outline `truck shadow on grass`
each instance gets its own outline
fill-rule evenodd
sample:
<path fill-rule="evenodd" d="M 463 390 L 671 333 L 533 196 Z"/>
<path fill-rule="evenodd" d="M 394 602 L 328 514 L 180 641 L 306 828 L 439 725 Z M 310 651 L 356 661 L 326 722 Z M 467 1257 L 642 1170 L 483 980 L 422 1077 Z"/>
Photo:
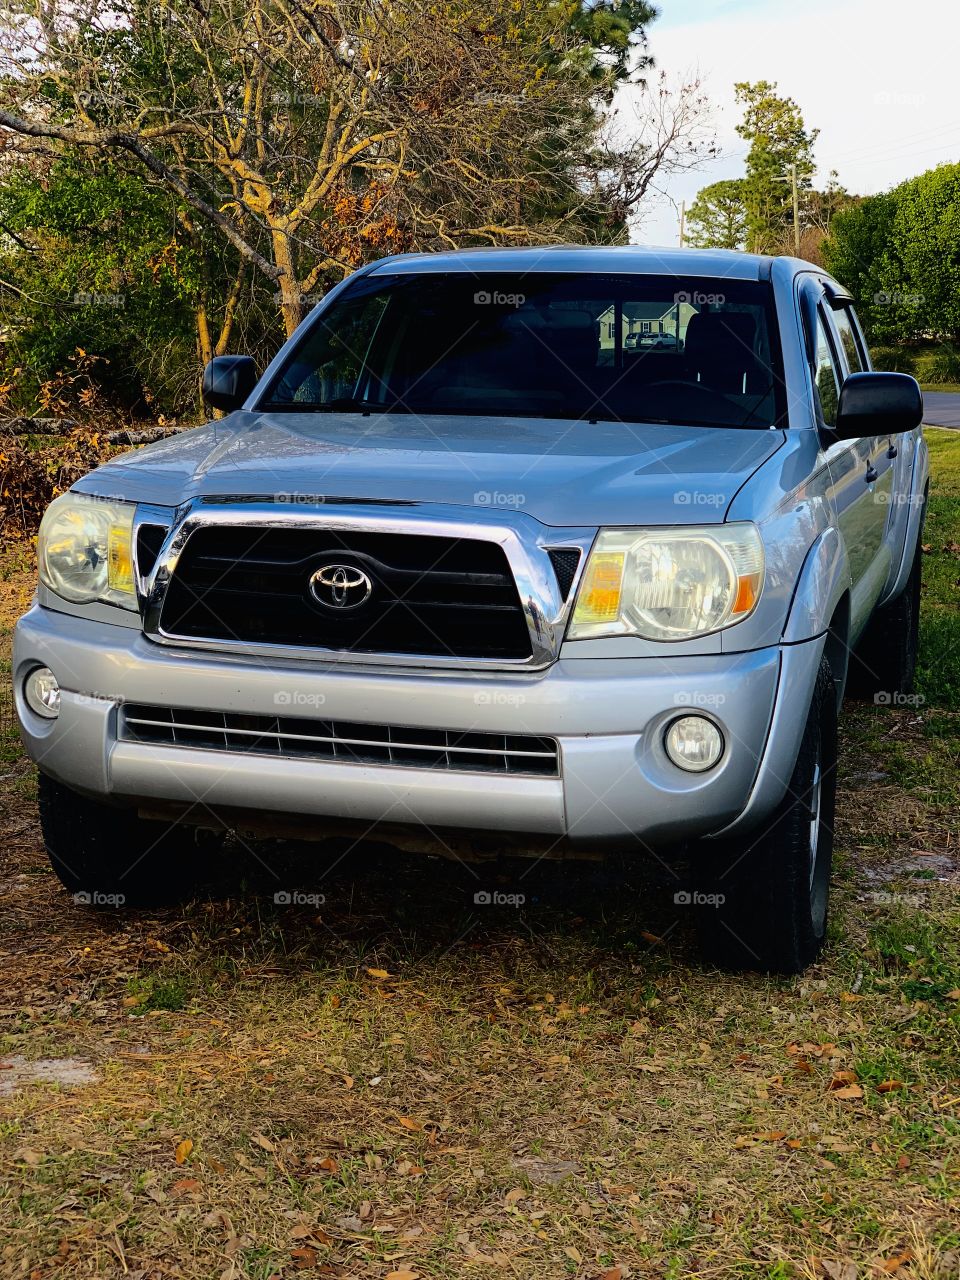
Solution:
<path fill-rule="evenodd" d="M 255 915 L 265 935 L 283 934 L 284 947 L 307 947 L 310 951 L 371 950 L 411 962 L 460 948 L 520 942 L 542 954 L 545 961 L 559 961 L 584 945 L 636 953 L 691 955 L 692 909 L 688 870 L 682 855 L 654 858 L 644 851 L 608 853 L 602 860 L 504 858 L 470 862 L 402 850 L 382 842 L 333 840 L 317 844 L 228 842 L 210 867 L 227 867 L 227 875 L 212 877 L 204 887 L 208 910 L 216 912 L 232 909 Z"/>

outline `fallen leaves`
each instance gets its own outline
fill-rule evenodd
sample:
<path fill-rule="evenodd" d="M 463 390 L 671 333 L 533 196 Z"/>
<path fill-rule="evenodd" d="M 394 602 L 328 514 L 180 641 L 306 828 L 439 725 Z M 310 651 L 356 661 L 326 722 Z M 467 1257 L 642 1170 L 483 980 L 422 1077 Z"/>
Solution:
<path fill-rule="evenodd" d="M 882 1271 L 888 1274 L 892 1274 L 897 1271 L 900 1267 L 912 1260 L 914 1256 L 912 1249 L 908 1247 L 897 1253 L 887 1258 L 880 1261 L 879 1265 Z"/>
<path fill-rule="evenodd" d="M 787 1046 L 787 1055 L 818 1059 L 829 1058 L 838 1058 L 843 1056 L 843 1051 L 833 1042 L 818 1043 L 808 1042 L 792 1043 Z"/>
<path fill-rule="evenodd" d="M 392 976 L 389 972 L 383 969 L 375 968 L 366 968 L 366 973 L 371 977 L 378 980 L 383 980 L 388 979 Z"/>
<path fill-rule="evenodd" d="M 191 1154 L 194 1148 L 194 1142 L 189 1138 L 184 1138 L 176 1145 L 174 1154 L 175 1162 L 179 1165 L 183 1165 Z"/>
<path fill-rule="evenodd" d="M 843 1101 L 863 1099 L 864 1095 L 864 1090 L 860 1085 L 856 1084 L 842 1087 L 832 1091 L 832 1096 L 837 1099 Z"/>
<path fill-rule="evenodd" d="M 734 1146 L 739 1149 L 748 1148 L 761 1143 L 774 1142 L 779 1142 L 786 1138 L 788 1132 L 784 1130 L 775 1130 L 741 1135 L 735 1139 Z"/>
<path fill-rule="evenodd" d="M 837 1090 L 847 1085 L 855 1083 L 857 1079 L 856 1075 L 853 1071 L 845 1070 L 839 1070 L 834 1073 L 831 1079 L 828 1087 L 832 1090 Z"/>
<path fill-rule="evenodd" d="M 315 1267 L 318 1260 L 318 1252 L 315 1248 L 308 1246 L 303 1246 L 291 1250 L 291 1260 L 296 1268 L 301 1269 L 309 1269 Z"/>
<path fill-rule="evenodd" d="M 858 1274 L 858 1269 L 855 1263 L 849 1260 L 836 1261 L 821 1259 L 820 1265 L 830 1280 L 857 1280 Z"/>
<path fill-rule="evenodd" d="M 834 1073 L 829 1083 L 828 1088 L 834 1098 L 842 1101 L 862 1099 L 864 1095 L 864 1089 L 856 1081 L 856 1076 L 854 1072 L 847 1070 L 842 1070 Z"/>

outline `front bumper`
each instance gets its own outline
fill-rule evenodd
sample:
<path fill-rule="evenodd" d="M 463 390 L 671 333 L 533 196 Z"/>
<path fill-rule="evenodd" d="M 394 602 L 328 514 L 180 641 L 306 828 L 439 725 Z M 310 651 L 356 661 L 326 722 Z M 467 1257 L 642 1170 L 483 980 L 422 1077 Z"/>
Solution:
<path fill-rule="evenodd" d="M 208 810 L 243 808 L 266 813 L 552 835 L 580 841 L 634 839 L 661 845 L 758 822 L 780 801 L 788 782 L 822 649 L 822 639 L 741 654 L 660 658 L 561 660 L 545 671 L 530 674 L 419 672 L 209 654 L 157 645 L 132 628 L 79 618 L 36 605 L 17 624 L 14 647 L 15 699 L 26 749 L 42 770 L 76 790 L 129 803 L 174 802 Z M 366 724 L 555 737 L 560 747 L 560 777 L 533 777 L 263 756 L 120 740 L 117 718 L 123 702 L 272 716 L 282 702 L 285 714 Z M 672 718 L 694 710 L 712 717 L 725 733 L 726 751 L 718 766 L 705 775 L 686 774 L 670 763 L 662 748 L 663 730 Z M 22 678 L 37 664 L 51 667 L 63 689 L 59 719 L 44 722 L 23 705 Z"/>

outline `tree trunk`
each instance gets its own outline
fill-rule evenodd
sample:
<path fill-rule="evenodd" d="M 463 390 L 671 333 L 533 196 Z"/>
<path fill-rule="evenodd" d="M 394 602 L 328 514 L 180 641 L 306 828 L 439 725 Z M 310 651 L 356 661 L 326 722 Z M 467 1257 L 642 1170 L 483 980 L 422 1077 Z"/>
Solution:
<path fill-rule="evenodd" d="M 285 328 L 286 337 L 290 337 L 303 319 L 305 310 L 297 276 L 293 250 L 289 238 L 285 229 L 274 228 L 272 235 L 275 262 L 278 269 L 277 285 L 278 291 L 278 301 Z"/>

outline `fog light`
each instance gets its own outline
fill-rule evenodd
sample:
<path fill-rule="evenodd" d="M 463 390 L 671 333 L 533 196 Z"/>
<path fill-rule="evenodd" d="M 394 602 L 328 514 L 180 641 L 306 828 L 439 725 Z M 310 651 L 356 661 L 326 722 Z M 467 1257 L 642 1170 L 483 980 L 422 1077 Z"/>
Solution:
<path fill-rule="evenodd" d="M 720 731 L 712 721 L 704 717 L 692 715 L 675 719 L 666 730 L 664 745 L 667 755 L 674 764 L 687 771 L 702 772 L 715 766 L 723 754 L 724 740 Z"/>
<path fill-rule="evenodd" d="M 54 719 L 60 714 L 60 689 L 57 679 L 48 667 L 38 667 L 29 672 L 24 681 L 23 690 L 25 701 L 32 711 L 43 718 Z"/>

